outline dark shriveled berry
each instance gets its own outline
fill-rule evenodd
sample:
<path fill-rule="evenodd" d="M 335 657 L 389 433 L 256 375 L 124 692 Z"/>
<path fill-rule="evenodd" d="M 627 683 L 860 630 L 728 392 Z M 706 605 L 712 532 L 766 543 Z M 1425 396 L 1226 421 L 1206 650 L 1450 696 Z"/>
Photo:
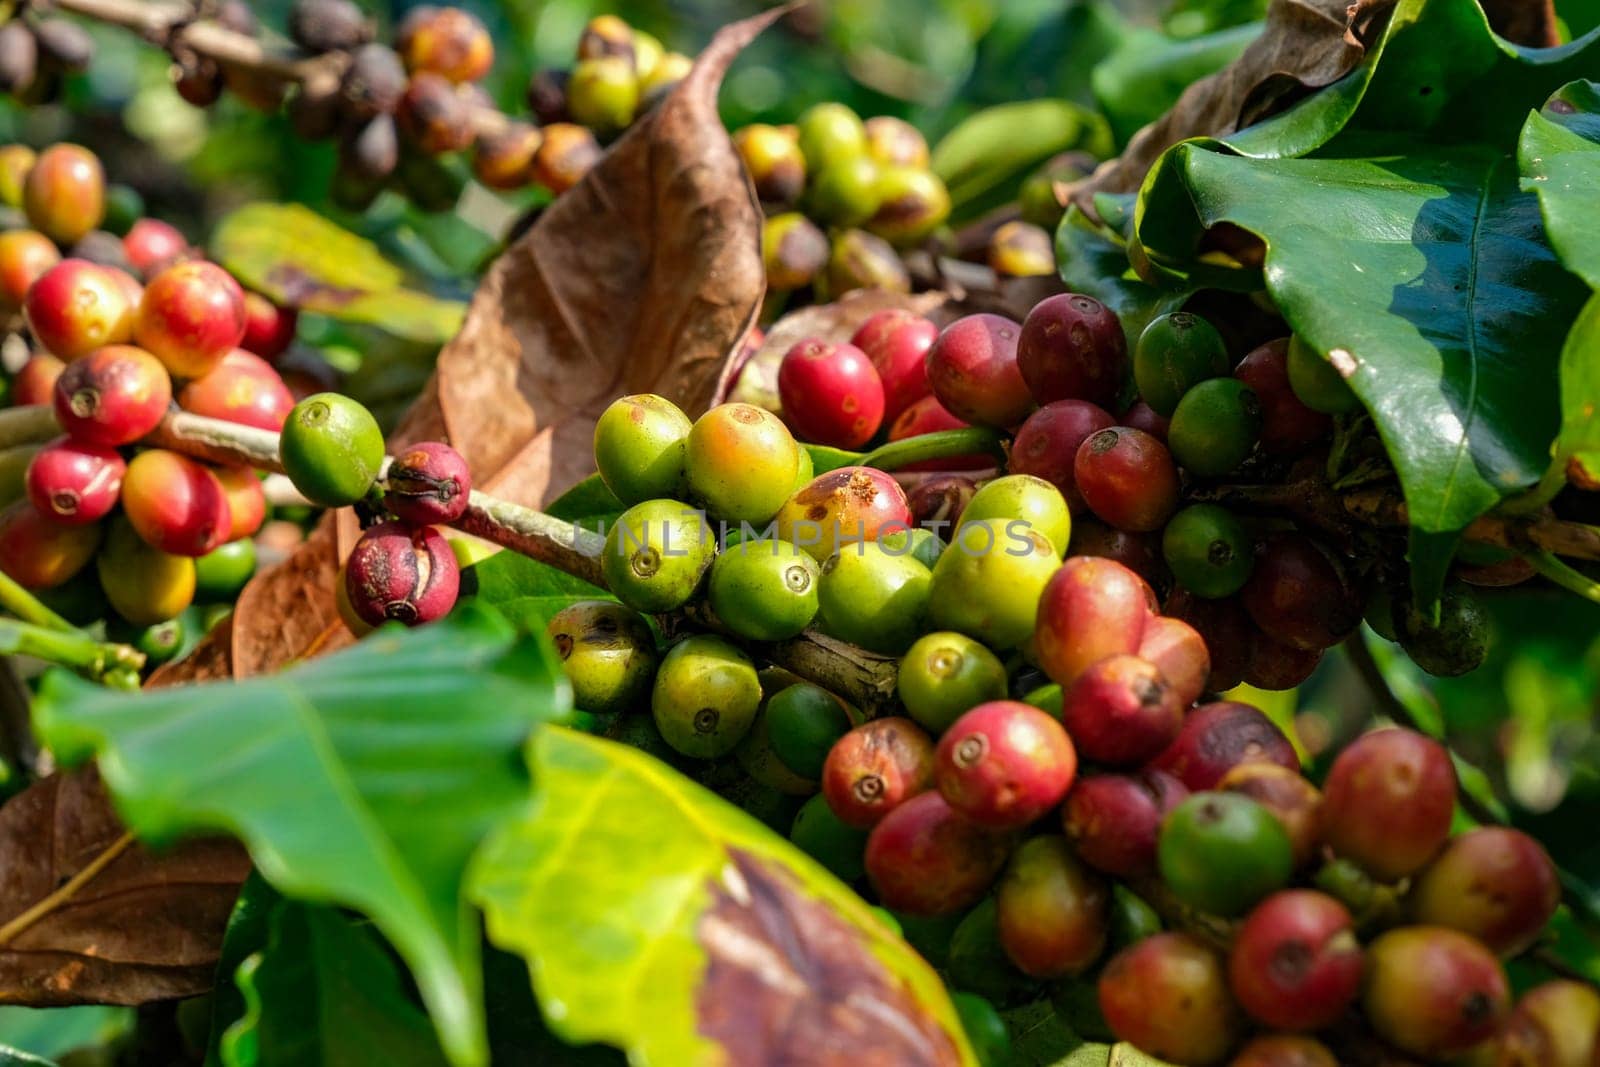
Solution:
<path fill-rule="evenodd" d="M 399 523 L 384 523 L 365 531 L 353 550 L 346 566 L 346 592 L 352 608 L 363 621 L 374 626 L 390 620 L 413 626 L 440 619 L 455 605 L 459 587 L 459 570 L 455 555 L 443 536 L 431 528 L 408 527 Z"/>
<path fill-rule="evenodd" d="M 392 49 L 380 44 L 369 44 L 361 47 L 353 54 L 340 85 L 341 102 L 348 117 L 357 122 L 366 121 L 380 114 L 388 114 L 395 111 L 407 89 L 408 79 L 400 58 Z"/>
<path fill-rule="evenodd" d="M 1299 761 L 1291 743 L 1281 730 L 1256 707 L 1236 702 L 1219 702 L 1201 706 L 1187 715 L 1174 742 L 1152 762 L 1152 766 L 1173 773 L 1192 791 L 1215 789 L 1227 773 L 1241 764 L 1265 761 L 1298 772 Z"/>
<path fill-rule="evenodd" d="M 554 193 L 559 194 L 575 186 L 601 157 L 603 151 L 594 135 L 586 127 L 566 122 L 547 124 L 543 129 L 543 139 L 534 157 L 533 174 L 537 181 Z"/>
<path fill-rule="evenodd" d="M 288 32 L 295 43 L 312 52 L 351 49 L 371 39 L 373 28 L 358 5 L 349 0 L 295 0 L 288 15 Z"/>
<path fill-rule="evenodd" d="M 1255 623 L 1273 639 L 1309 652 L 1324 649 L 1339 643 L 1360 625 L 1363 606 L 1359 596 L 1329 557 L 1313 542 L 1299 533 L 1280 533 L 1267 538 L 1258 549 L 1255 565 L 1241 592 L 1241 601 Z"/>
<path fill-rule="evenodd" d="M 38 72 L 38 43 L 31 29 L 19 18 L 0 26 L 0 92 L 17 93 L 28 89 L 34 82 Z"/>
<path fill-rule="evenodd" d="M 388 470 L 384 495 L 385 506 L 402 521 L 415 525 L 438 525 L 451 523 L 466 511 L 471 490 L 471 475 L 465 460 L 452 448 L 440 442 L 424 442 L 408 447 L 396 456 Z"/>
<path fill-rule="evenodd" d="M 424 152 L 435 155 L 447 152 L 464 150 L 471 145 L 476 135 L 469 102 L 450 81 L 440 75 L 425 71 L 413 75 L 397 111 L 401 126 L 414 143 Z"/>
<path fill-rule="evenodd" d="M 473 169 L 475 177 L 487 187 L 499 190 L 519 189 L 533 181 L 533 164 L 544 139 L 543 131 L 529 123 L 512 121 L 499 131 L 479 136 L 474 148 Z"/>

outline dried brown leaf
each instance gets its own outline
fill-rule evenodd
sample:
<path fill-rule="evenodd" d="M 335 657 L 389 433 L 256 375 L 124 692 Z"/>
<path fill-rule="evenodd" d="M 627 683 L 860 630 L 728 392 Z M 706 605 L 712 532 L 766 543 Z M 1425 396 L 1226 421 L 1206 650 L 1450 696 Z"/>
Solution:
<path fill-rule="evenodd" d="M 154 854 L 134 843 L 71 893 L 17 932 L 0 949 L 0 1003 L 42 1006 L 81 1003 L 135 1004 L 200 994 L 211 986 L 225 928 L 238 888 L 251 868 L 243 848 L 228 840 L 203 840 Z M 57 774 L 38 782 L 0 807 L 0 924 L 8 924 L 48 898 L 123 840 L 125 832 L 112 809 L 98 774 L 92 767 L 69 774 Z"/>

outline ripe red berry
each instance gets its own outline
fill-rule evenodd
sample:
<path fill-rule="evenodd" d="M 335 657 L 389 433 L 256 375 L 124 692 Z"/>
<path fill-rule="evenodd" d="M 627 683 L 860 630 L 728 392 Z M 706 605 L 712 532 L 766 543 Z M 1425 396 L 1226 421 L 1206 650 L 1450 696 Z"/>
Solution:
<path fill-rule="evenodd" d="M 1267 897 L 1252 910 L 1238 930 L 1228 959 L 1230 990 L 1248 1015 L 1264 1026 L 1285 1031 L 1314 1031 L 1333 1025 L 1356 999 L 1362 978 L 1362 955 L 1348 910 L 1333 897 L 1311 890 L 1285 890 Z"/>
<path fill-rule="evenodd" d="M 1010 836 L 984 829 L 957 814 L 937 791 L 918 794 L 888 813 L 873 829 L 868 838 L 864 860 L 868 878 L 883 907 L 912 916 L 927 917 L 954 915 L 971 907 L 983 898 L 1004 864 L 1012 843 Z"/>
<path fill-rule="evenodd" d="M 41 515 L 31 502 L 24 499 L 15 502 L 0 513 L 0 570 L 25 587 L 34 590 L 53 588 L 67 582 L 93 559 L 102 539 L 102 524 L 71 525 L 55 522 Z"/>
<path fill-rule="evenodd" d="M 1144 431 L 1166 445 L 1170 426 L 1170 419 L 1159 415 L 1146 401 L 1140 400 L 1131 405 L 1116 421 L 1117 424 Z"/>
<path fill-rule="evenodd" d="M 1068 399 L 1046 404 L 1028 417 L 1016 434 L 1010 454 L 1009 468 L 1012 473 L 1033 475 L 1048 481 L 1061 491 L 1076 517 L 1085 507 L 1074 473 L 1076 455 L 1083 442 L 1092 435 L 1115 425 L 1115 421 L 1109 413 L 1094 404 L 1082 400 Z"/>
<path fill-rule="evenodd" d="M 1091 556 L 1069 557 L 1049 580 L 1039 601 L 1034 646 L 1039 665 L 1055 682 L 1068 687 L 1091 665 L 1109 656 L 1136 652 L 1151 613 L 1144 582 L 1133 572 L 1113 561 Z"/>
<path fill-rule="evenodd" d="M 61 261 L 61 255 L 54 242 L 40 232 L 24 229 L 15 229 L 0 233 L 0 304 L 10 308 L 22 307 L 27 293 L 36 280 Z"/>
<path fill-rule="evenodd" d="M 252 469 L 245 467 L 220 467 L 213 472 L 222 486 L 227 497 L 232 524 L 227 541 L 253 536 L 262 528 L 266 516 L 266 505 L 265 494 L 260 480 Z"/>
<path fill-rule="evenodd" d="M 1303 448 L 1329 435 L 1332 427 L 1332 419 L 1307 407 L 1293 392 L 1289 382 L 1287 362 L 1289 338 L 1270 341 L 1250 352 L 1235 368 L 1234 375 L 1254 392 L 1260 405 L 1262 425 L 1259 441 L 1263 451 L 1282 454 Z"/>
<path fill-rule="evenodd" d="M 931 393 L 926 370 L 926 353 L 938 336 L 938 327 L 929 320 L 905 309 L 886 309 L 870 316 L 851 338 L 851 343 L 865 353 L 877 371 L 883 384 L 885 396 L 884 421 L 892 424 L 906 409 Z"/>
<path fill-rule="evenodd" d="M 169 376 L 159 361 L 139 347 L 112 344 L 66 366 L 56 381 L 53 397 L 57 418 L 68 435 L 79 441 L 113 447 L 131 443 L 151 432 L 166 414 L 172 397 Z"/>
<path fill-rule="evenodd" d="M 125 342 L 130 338 L 134 321 L 134 310 L 120 281 L 104 267 L 82 259 L 65 259 L 42 274 L 28 291 L 24 301 L 24 309 L 29 328 L 37 342 L 64 360 L 74 360 L 99 347 Z"/>
<path fill-rule="evenodd" d="M 434 525 L 452 523 L 466 511 L 471 490 L 471 476 L 466 462 L 456 450 L 440 442 L 423 442 L 406 448 L 393 460 L 387 473 L 384 497 L 385 506 L 401 520 L 414 525 Z"/>
<path fill-rule="evenodd" d="M 1600 1057 L 1600 995 L 1590 983 L 1568 979 L 1545 981 L 1528 990 L 1520 998 L 1492 1044 L 1495 1054 L 1494 1067 L 1592 1067 Z"/>
<path fill-rule="evenodd" d="M 193 413 L 275 432 L 280 431 L 295 403 L 293 396 L 277 371 L 262 358 L 239 347 L 228 353 L 209 372 L 184 384 L 177 397 L 179 406 Z"/>
<path fill-rule="evenodd" d="M 55 385 L 66 365 L 61 359 L 48 353 L 38 353 L 29 358 L 12 380 L 11 401 L 15 406 L 27 406 L 53 403 Z"/>
<path fill-rule="evenodd" d="M 201 377 L 216 366 L 226 354 L 240 345 L 246 325 L 243 289 L 225 270 L 213 263 L 199 260 L 177 263 L 162 271 L 148 283 L 133 326 L 137 343 L 157 357 L 176 377 Z"/>
<path fill-rule="evenodd" d="M 1063 693 L 1062 720 L 1078 751 L 1089 761 L 1114 766 L 1131 766 L 1141 764 L 1163 751 L 1177 735 L 1185 708 L 1158 667 L 1146 660 L 1126 654 L 1110 656 L 1091 664 Z"/>
<path fill-rule="evenodd" d="M 1102 1014 L 1115 1036 L 1158 1058 L 1185 1064 L 1219 1064 L 1239 1039 L 1244 1023 L 1228 990 L 1221 956 L 1189 933 L 1160 933 L 1138 942 L 1115 956 L 1104 969 L 1098 983 L 1098 1000 Z"/>
<path fill-rule="evenodd" d="M 258 293 L 246 291 L 244 295 L 245 329 L 240 347 L 270 361 L 285 352 L 295 338 L 299 315 L 295 308 L 276 305 L 266 297 Z"/>
<path fill-rule="evenodd" d="M 858 829 L 870 828 L 896 807 L 933 787 L 934 745 L 926 732 L 909 718 L 889 717 L 872 720 L 848 732 L 832 746 L 824 764 L 821 787 L 830 809 L 843 823 Z"/>
<path fill-rule="evenodd" d="M 1148 433 L 1127 427 L 1115 427 L 1094 433 L 1083 441 L 1074 458 L 1074 476 L 1077 488 L 1090 509 L 1104 521 L 1120 529 L 1138 532 L 1158 530 L 1177 509 L 1180 489 L 1177 468 L 1167 447 Z"/>
<path fill-rule="evenodd" d="M 30 462 L 26 474 L 26 494 L 41 514 L 57 522 L 68 524 L 90 523 L 108 514 L 117 503 L 126 466 L 124 460 L 114 449 L 60 438 L 39 451 Z"/>
<path fill-rule="evenodd" d="M 1014 701 L 994 701 L 977 706 L 960 717 L 941 738 L 935 756 L 935 781 L 942 796 L 962 816 L 981 826 L 995 830 L 1019 829 L 1040 818 L 1063 800 L 1076 777 L 1077 757 L 1071 738 L 1055 718 L 1033 706 Z"/>
<path fill-rule="evenodd" d="M 1127 341 L 1119 318 L 1098 300 L 1082 294 L 1059 294 L 1043 300 L 1030 311 L 1023 325 L 1017 348 L 1018 366 L 1035 399 L 1042 404 L 1067 399 L 1085 400 L 1103 407 L 1114 403 L 1128 375 Z"/>
<path fill-rule="evenodd" d="M 345 592 L 352 609 L 362 621 L 373 626 L 392 620 L 413 627 L 445 616 L 455 604 L 459 589 L 459 568 L 453 551 L 441 533 L 430 527 L 408 527 L 399 523 L 383 523 L 364 531 L 345 566 Z"/>
<path fill-rule="evenodd" d="M 1214 789 L 1229 771 L 1241 764 L 1266 761 L 1298 772 L 1299 761 L 1292 745 L 1280 729 L 1257 708 L 1237 702 L 1218 702 L 1197 707 L 1185 717 L 1176 739 L 1150 765 L 1176 775 L 1193 793 Z"/>
<path fill-rule="evenodd" d="M 77 145 L 63 143 L 50 146 L 40 153 L 24 182 L 23 204 L 30 225 L 63 245 L 71 245 L 100 226 L 105 214 L 105 175 L 101 162 L 92 151 Z"/>
<path fill-rule="evenodd" d="M 1362 601 L 1328 556 L 1304 535 L 1286 532 L 1272 535 L 1260 547 L 1253 572 L 1240 594 L 1243 605 L 1259 628 L 1272 639 L 1305 651 L 1320 651 L 1339 643 L 1359 626 L 1362 614 Z"/>
<path fill-rule="evenodd" d="M 1179 619 L 1158 615 L 1148 618 L 1136 655 L 1155 666 L 1171 688 L 1180 708 L 1186 709 L 1202 696 L 1211 670 L 1209 653 L 1202 637 L 1193 627 Z"/>
<path fill-rule="evenodd" d="M 1037 979 L 1055 979 L 1081 974 L 1099 958 L 1105 946 L 1109 924 L 1110 889 L 1103 879 L 1083 865 L 1060 835 L 1035 836 L 1016 849 L 1000 880 L 996 894 L 999 941 L 1008 959 L 1025 974 Z"/>
<path fill-rule="evenodd" d="M 1465 1053 L 1493 1035 L 1508 1012 L 1509 992 L 1506 976 L 1497 959 L 1484 945 L 1461 933 L 1443 927 L 1412 926 L 1390 930 L 1370 944 L 1362 1003 L 1367 1020 L 1381 1037 L 1404 1052 L 1431 1061 L 1446 1060 Z"/>
<path fill-rule="evenodd" d="M 121 500 L 127 517 L 140 537 L 152 546 L 173 555 L 200 557 L 229 540 L 233 526 L 227 494 L 212 469 L 181 454 L 161 449 L 150 449 L 139 454 L 129 463 L 123 481 Z"/>
<path fill-rule="evenodd" d="M 1255 1037 L 1245 1044 L 1229 1063 L 1229 1067 L 1339 1067 L 1339 1062 L 1327 1047 L 1315 1039 L 1298 1035 L 1273 1034 Z"/>
<path fill-rule="evenodd" d="M 969 428 L 971 424 L 952 415 L 935 396 L 927 395 L 913 402 L 901 412 L 890 428 L 889 441 L 898 441 L 930 433 Z M 979 454 L 941 458 L 903 465 L 899 470 L 904 472 L 981 470 L 993 468 L 995 461 L 991 455 Z"/>
<path fill-rule="evenodd" d="M 1003 316 L 986 313 L 966 316 L 948 325 L 927 352 L 926 367 L 930 385 L 945 407 L 957 416 L 975 424 L 1007 428 L 1023 422 L 1035 405 L 1017 364 L 1017 348 L 1021 325 Z"/>
<path fill-rule="evenodd" d="M 1418 871 L 1437 854 L 1448 837 L 1456 800 L 1457 778 L 1448 753 L 1439 743 L 1411 730 L 1391 727 L 1363 735 L 1338 754 L 1324 783 L 1323 838 L 1335 853 L 1354 862 L 1380 881 L 1393 881 Z"/>
<path fill-rule="evenodd" d="M 1162 555 L 1159 535 L 1149 533 L 1137 533 L 1118 530 L 1087 514 L 1074 514 L 1068 556 L 1093 556 L 1117 562 L 1132 571 L 1153 588 L 1165 588 L 1172 582 Z"/>
<path fill-rule="evenodd" d="M 790 347 L 779 368 L 778 385 L 784 416 L 802 439 L 839 448 L 859 448 L 876 434 L 886 410 L 883 384 L 867 356 L 851 344 L 833 344 L 817 339 L 805 339 Z"/>
<path fill-rule="evenodd" d="M 1516 956 L 1535 943 L 1560 903 L 1561 888 L 1555 866 L 1540 843 L 1521 831 L 1503 827 L 1480 827 L 1451 839 L 1440 854 L 1416 877 L 1408 901 L 1410 913 L 1418 923 L 1452 927 L 1476 938 L 1502 957 Z"/>
<path fill-rule="evenodd" d="M 1167 615 L 1185 622 L 1197 631 L 1205 642 L 1211 663 L 1210 674 L 1205 687 L 1207 691 L 1215 693 L 1225 692 L 1241 683 L 1250 663 L 1258 631 L 1237 597 L 1218 599 L 1199 598 L 1180 587 L 1173 589 L 1164 606 Z"/>
<path fill-rule="evenodd" d="M 1158 834 L 1165 815 L 1188 797 L 1189 791 L 1174 776 L 1158 770 L 1145 770 L 1137 774 L 1097 774 L 1080 777 L 1068 796 L 1063 811 L 1063 826 L 1078 855 L 1095 868 L 1113 876 L 1126 879 L 1145 877 L 1155 873 Z"/>
<path fill-rule="evenodd" d="M 142 276 L 148 278 L 189 253 L 190 249 L 187 241 L 177 229 L 164 221 L 151 218 L 142 218 L 136 221 L 122 240 L 124 254 L 129 264 Z"/>

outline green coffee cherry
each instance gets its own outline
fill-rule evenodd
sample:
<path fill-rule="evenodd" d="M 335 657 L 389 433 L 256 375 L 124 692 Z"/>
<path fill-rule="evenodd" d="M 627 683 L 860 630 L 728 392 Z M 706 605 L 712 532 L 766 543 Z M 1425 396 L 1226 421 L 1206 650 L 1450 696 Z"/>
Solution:
<path fill-rule="evenodd" d="M 834 815 L 821 794 L 817 794 L 807 801 L 796 816 L 789 836 L 792 843 L 844 882 L 853 882 L 864 875 L 863 859 L 868 832 L 847 826 Z"/>
<path fill-rule="evenodd" d="M 640 102 L 639 80 L 631 60 L 622 56 L 611 55 L 582 60 L 573 69 L 566 91 L 568 110 L 575 121 L 602 136 L 613 134 L 626 128 L 633 121 Z"/>
<path fill-rule="evenodd" d="M 761 641 L 780 641 L 797 635 L 809 625 L 817 613 L 820 568 L 811 557 L 792 543 L 768 540 L 747 541 L 725 548 L 713 563 L 709 583 L 709 597 L 712 610 L 722 622 L 740 637 Z"/>
<path fill-rule="evenodd" d="M 1331 415 L 1349 414 L 1360 410 L 1363 404 L 1337 369 L 1317 351 L 1296 335 L 1291 340 L 1286 359 L 1291 390 L 1299 400 L 1312 410 Z"/>
<path fill-rule="evenodd" d="M 978 704 L 1007 698 L 1008 692 L 1007 675 L 1003 664 L 991 651 L 972 638 L 960 633 L 943 631 L 924 635 L 915 642 L 900 663 L 897 684 L 899 696 L 911 718 L 933 734 L 942 733 L 959 717 Z"/>
<path fill-rule="evenodd" d="M 183 646 L 186 634 L 184 616 L 181 614 L 173 618 L 147 626 L 137 626 L 120 619 L 109 620 L 107 627 L 107 636 L 110 640 L 130 645 L 146 655 L 146 667 L 153 667 L 171 660 Z"/>
<path fill-rule="evenodd" d="M 1058 557 L 1065 557 L 1071 533 L 1071 518 L 1067 503 L 1059 490 L 1049 482 L 1031 475 L 1007 475 L 993 480 L 980 487 L 963 510 L 960 521 L 995 520 L 1003 524 L 1021 520 L 1045 537 L 1055 547 Z"/>
<path fill-rule="evenodd" d="M 1489 646 L 1489 618 L 1479 599 L 1464 585 L 1452 584 L 1441 596 L 1438 621 L 1417 610 L 1408 599 L 1393 603 L 1393 631 L 1402 647 L 1416 664 L 1432 676 L 1454 677 L 1468 673 L 1479 667 L 1487 657 Z"/>
<path fill-rule="evenodd" d="M 865 155 L 867 148 L 867 137 L 864 124 L 858 115 L 845 105 L 831 102 L 815 105 L 800 116 L 797 125 L 799 146 L 809 171 L 813 174 L 840 161 Z"/>
<path fill-rule="evenodd" d="M 967 913 L 951 937 L 946 967 L 950 988 L 977 994 L 997 1004 L 1011 1006 L 1036 997 L 1038 993 L 1038 984 L 1025 976 L 1012 965 L 1000 941 L 996 898 L 992 893 Z"/>
<path fill-rule="evenodd" d="M 148 626 L 176 617 L 193 602 L 196 584 L 194 559 L 166 553 L 147 544 L 124 517 L 119 515 L 111 521 L 96 557 L 96 566 L 102 588 L 113 609 L 124 619 L 136 625 Z"/>
<path fill-rule="evenodd" d="M 739 767 L 750 780 L 762 787 L 788 797 L 809 797 L 817 792 L 819 784 L 815 779 L 804 777 L 796 773 L 779 758 L 773 747 L 770 732 L 770 718 L 764 705 L 758 712 L 750 728 L 734 750 L 734 758 Z M 764 690 L 771 690 L 764 673 L 761 672 Z"/>
<path fill-rule="evenodd" d="M 840 639 L 883 654 L 897 655 L 903 653 L 923 630 L 933 578 L 927 568 L 910 556 L 895 556 L 874 541 L 845 545 L 823 565 L 819 594 L 821 623 L 826 632 Z"/>
<path fill-rule="evenodd" d="M 1039 599 L 1047 582 L 1061 563 L 1054 546 L 1038 531 L 1008 531 L 1004 522 L 981 520 L 964 524 L 935 567 L 929 607 L 931 621 L 937 627 L 967 634 L 1000 651 L 1024 644 L 1033 633 Z"/>
<path fill-rule="evenodd" d="M 866 225 L 869 230 L 898 246 L 914 244 L 931 234 L 948 219 L 952 206 L 949 192 L 941 179 L 929 169 L 907 166 L 891 166 L 882 169 L 877 185 L 878 206 Z"/>
<path fill-rule="evenodd" d="M 1263 419 L 1259 398 L 1248 386 L 1234 378 L 1214 378 L 1197 384 L 1185 394 L 1173 414 L 1168 431 L 1168 448 L 1181 466 L 1202 477 L 1217 477 L 1233 471 L 1250 455 L 1261 435 Z"/>
<path fill-rule="evenodd" d="M 860 289 L 881 289 L 892 292 L 909 293 L 911 286 L 909 274 L 902 260 L 889 243 L 878 236 L 859 229 L 846 229 L 835 234 L 831 247 L 830 257 L 821 288 L 829 299 L 837 299 L 849 292 Z"/>
<path fill-rule="evenodd" d="M 677 752 L 697 759 L 713 759 L 729 754 L 745 736 L 757 716 L 762 691 L 754 665 L 742 651 L 720 638 L 698 634 L 681 641 L 664 656 L 656 677 L 651 700 L 653 718 L 664 739 Z"/>
<path fill-rule="evenodd" d="M 810 285 L 828 262 L 830 246 L 826 235 L 804 215 L 796 212 L 789 212 L 770 217 L 764 222 L 762 236 L 762 252 L 769 289 L 780 292 L 794 291 Z"/>
<path fill-rule="evenodd" d="M 980 1067 L 1006 1067 L 1013 1062 L 1011 1037 L 1007 1024 L 996 1008 L 987 1000 L 974 993 L 952 993 L 951 999 L 966 1035 L 975 1052 Z"/>
<path fill-rule="evenodd" d="M 1202 381 L 1227 375 L 1230 368 L 1225 342 L 1214 326 L 1204 318 L 1187 312 L 1174 312 L 1153 319 L 1141 334 L 1135 348 L 1133 363 L 1135 381 L 1142 398 L 1161 416 L 1171 416 L 1186 393 Z"/>
<path fill-rule="evenodd" d="M 682 501 L 662 499 L 643 502 L 625 510 L 607 536 L 601 563 L 607 586 L 625 604 L 643 612 L 657 613 L 677 609 L 692 599 L 716 552 L 715 535 L 699 514 Z"/>
<path fill-rule="evenodd" d="M 599 716 L 641 710 L 649 694 L 658 662 L 653 634 L 643 617 L 629 607 L 607 601 L 582 601 L 562 609 L 548 622 L 547 631 L 555 646 L 573 690 L 574 706 Z"/>
<path fill-rule="evenodd" d="M 856 226 L 873 217 L 882 203 L 879 165 L 867 156 L 856 156 L 830 163 L 815 175 L 806 196 L 810 214 L 824 221 L 839 226 Z"/>
<path fill-rule="evenodd" d="M 280 435 L 280 459 L 295 488 L 311 501 L 325 507 L 344 507 L 364 498 L 376 480 L 384 457 L 384 438 L 376 421 L 367 409 L 351 398 L 332 392 L 311 395 L 293 407 Z"/>
<path fill-rule="evenodd" d="M 904 555 L 915 559 L 931 570 L 946 546 L 933 531 L 920 526 L 889 531 L 878 538 L 878 544 L 892 554 Z"/>
<path fill-rule="evenodd" d="M 815 782 L 820 780 L 825 760 L 834 743 L 851 729 L 850 718 L 839 700 L 822 688 L 809 683 L 801 683 L 784 688 L 769 698 L 764 714 L 767 723 L 769 742 L 778 758 L 795 774 Z"/>
<path fill-rule="evenodd" d="M 612 493 L 627 507 L 650 499 L 681 497 L 685 489 L 686 442 L 692 425 L 688 417 L 671 401 L 652 393 L 621 397 L 608 406 L 596 422 L 593 451 L 600 476 Z"/>
<path fill-rule="evenodd" d="M 1239 591 L 1249 578 L 1254 566 L 1253 544 L 1243 525 L 1231 511 L 1215 504 L 1199 504 L 1183 509 L 1170 520 L 1163 534 L 1163 553 L 1177 583 L 1197 596 L 1210 599 L 1227 597 Z"/>
<path fill-rule="evenodd" d="M 1158 840 L 1158 862 L 1162 879 L 1180 900 L 1206 913 L 1227 917 L 1240 915 L 1264 897 L 1288 884 L 1293 870 L 1291 844 L 1282 823 L 1266 807 L 1241 793 L 1199 792 L 1182 802 L 1163 821 Z"/>
<path fill-rule="evenodd" d="M 226 543 L 209 553 L 195 560 L 196 578 L 196 598 L 202 602 L 233 601 L 255 572 L 257 561 L 255 543 L 251 538 L 245 537 Z"/>

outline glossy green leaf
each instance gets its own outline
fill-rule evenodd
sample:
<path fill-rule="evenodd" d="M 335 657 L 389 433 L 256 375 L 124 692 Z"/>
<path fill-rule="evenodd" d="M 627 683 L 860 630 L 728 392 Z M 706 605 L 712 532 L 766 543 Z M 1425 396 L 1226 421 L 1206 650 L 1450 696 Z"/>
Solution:
<path fill-rule="evenodd" d="M 132 1030 L 136 1013 L 130 1008 L 97 1005 L 87 1005 L 52 1008 L 32 1008 L 7 1005 L 0 1008 L 0 1045 L 13 1052 L 37 1057 L 57 1058 L 79 1051 L 106 1047 Z M 6 1062 L 0 1057 L 0 1066 Z"/>
<path fill-rule="evenodd" d="M 254 203 L 238 209 L 221 221 L 212 235 L 212 254 L 243 283 L 278 302 L 339 319 L 377 326 L 400 337 L 440 343 L 455 335 L 465 315 L 465 305 L 405 288 L 400 270 L 388 262 L 371 243 L 298 204 Z"/>
<path fill-rule="evenodd" d="M 1189 85 L 1220 70 L 1238 57 L 1249 43 L 1261 34 L 1262 25 L 1250 23 L 1180 40 L 1154 30 L 1139 30 L 1127 37 L 1107 59 L 1095 66 L 1091 78 L 1097 102 L 1107 117 L 1118 143 L 1126 143 L 1140 128 L 1166 114 Z"/>
<path fill-rule="evenodd" d="M 1181 307 L 1193 291 L 1184 288 L 1162 289 L 1141 280 L 1130 267 L 1126 242 L 1118 235 L 1094 223 L 1075 206 L 1067 212 L 1056 234 L 1056 257 L 1060 274 L 1069 290 L 1093 296 L 1117 313 L 1131 345 L 1152 319 Z"/>
<path fill-rule="evenodd" d="M 402 970 L 368 923 L 350 918 L 334 908 L 279 901 L 271 911 L 267 944 L 240 965 L 234 979 L 247 1005 L 246 1013 L 222 1038 L 222 1059 L 226 1067 L 272 1067 L 279 1064 L 317 1064 L 326 1067 L 354 1067 L 381 1062 L 386 1067 L 442 1067 L 447 1063 L 425 1014 L 406 992 Z"/>
<path fill-rule="evenodd" d="M 596 523 L 603 521 L 609 525 L 625 508 L 605 484 L 599 474 L 590 476 L 568 490 L 543 510 L 550 516 L 594 528 Z"/>
<path fill-rule="evenodd" d="M 549 565 L 511 551 L 501 551 L 463 572 L 462 597 L 494 608 L 523 630 L 543 632 L 550 619 L 557 613 L 574 602 L 585 600 L 615 600 L 608 591 Z"/>
<path fill-rule="evenodd" d="M 347 650 L 270 677 L 117 695 L 59 672 L 45 679 L 35 708 L 36 724 L 59 759 L 72 766 L 95 756 L 125 822 L 144 840 L 167 841 L 187 832 L 226 831 L 242 839 L 262 876 L 289 897 L 350 907 L 372 918 L 410 967 L 452 1060 L 460 1065 L 484 1062 L 477 920 L 463 898 L 464 866 L 489 830 L 524 800 L 527 776 L 517 753 L 536 723 L 570 713 L 570 689 L 543 634 L 520 637 L 502 617 L 487 608 L 469 607 L 434 625 L 412 631 L 383 630 Z"/>
<path fill-rule="evenodd" d="M 954 207 L 952 217 L 957 221 L 972 218 L 1012 195 L 1028 173 L 1055 155 L 1077 149 L 1101 158 L 1112 151 L 1110 132 L 1105 120 L 1094 112 L 1067 101 L 1048 99 L 998 105 L 974 114 L 955 127 L 932 148 L 931 168 L 947 183 Z"/>
<path fill-rule="evenodd" d="M 534 987 L 553 1031 L 570 1042 L 602 1041 L 625 1048 L 634 1064 L 678 1065 L 713 1061 L 719 1049 L 729 1063 L 803 1062 L 823 1041 L 860 1062 L 950 1064 L 974 1062 L 937 975 L 851 891 L 749 815 L 632 748 L 548 726 L 537 733 L 529 750 L 536 795 L 524 815 L 505 824 L 485 846 L 470 876 L 473 894 L 484 910 L 491 941 L 528 959 Z"/>
<path fill-rule="evenodd" d="M 283 898 L 258 872 L 252 872 L 241 888 L 226 928 L 216 972 L 218 980 L 211 994 L 211 1021 L 205 1067 L 222 1067 L 221 1042 L 226 1032 L 244 1017 L 249 1007 L 243 991 L 233 978 L 246 960 L 265 949 L 270 936 L 272 915 Z"/>

